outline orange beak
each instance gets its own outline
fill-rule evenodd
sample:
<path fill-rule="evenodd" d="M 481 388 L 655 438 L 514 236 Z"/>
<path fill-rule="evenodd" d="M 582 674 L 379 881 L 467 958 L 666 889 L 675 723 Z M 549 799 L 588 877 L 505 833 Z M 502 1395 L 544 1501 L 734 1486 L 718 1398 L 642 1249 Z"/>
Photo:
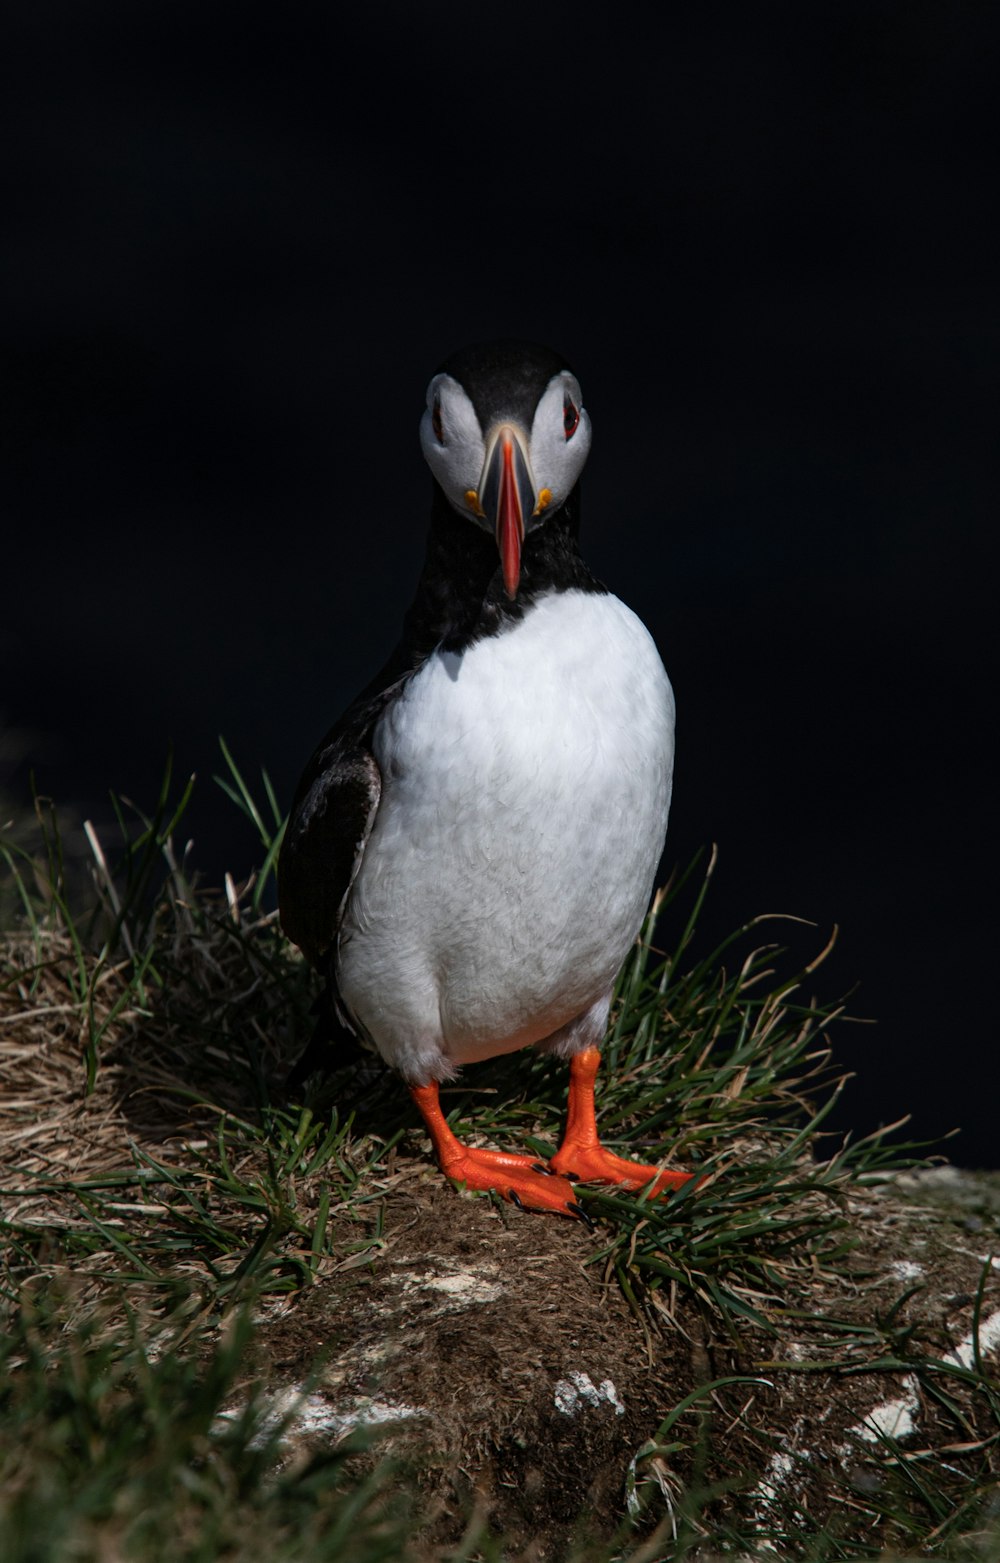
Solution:
<path fill-rule="evenodd" d="M 520 579 L 522 546 L 528 520 L 536 510 L 537 498 L 523 433 L 513 424 L 504 424 L 494 433 L 488 449 L 479 492 L 486 520 L 493 522 L 507 596 L 512 600 L 516 597 Z"/>

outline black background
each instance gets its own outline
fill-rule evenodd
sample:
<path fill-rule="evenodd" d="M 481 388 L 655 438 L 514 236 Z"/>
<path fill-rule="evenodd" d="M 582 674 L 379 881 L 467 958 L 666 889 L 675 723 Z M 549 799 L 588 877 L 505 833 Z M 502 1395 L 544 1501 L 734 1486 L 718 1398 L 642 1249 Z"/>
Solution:
<path fill-rule="evenodd" d="M 678 761 L 667 865 L 716 840 L 721 854 L 705 937 L 759 912 L 788 911 L 817 923 L 795 946 L 812 954 L 838 921 L 841 941 L 814 987 L 828 998 L 860 983 L 850 1007 L 879 1024 L 841 1029 L 838 1056 L 859 1074 L 837 1121 L 862 1132 L 911 1110 L 923 1136 L 964 1128 L 948 1149 L 959 1163 L 997 1165 L 994 811 L 997 251 L 990 224 L 997 183 L 988 130 L 995 73 L 989 7 L 880 3 L 601 8 L 358 7 L 147 4 L 32 7 L 7 20 L 2 419 L 4 508 L 1 712 L 32 741 L 13 786 L 26 791 L 29 760 L 45 790 L 105 820 L 108 787 L 151 803 L 170 740 L 180 768 L 202 776 L 190 819 L 197 860 L 212 876 L 250 869 L 255 843 L 209 780 L 223 732 L 248 772 L 265 763 L 285 805 L 312 744 L 391 647 L 421 560 L 429 484 L 415 436 L 427 378 L 457 345 L 498 334 L 538 338 L 566 354 L 579 373 L 596 434 L 585 483 L 584 553 L 655 633 L 679 699 Z"/>

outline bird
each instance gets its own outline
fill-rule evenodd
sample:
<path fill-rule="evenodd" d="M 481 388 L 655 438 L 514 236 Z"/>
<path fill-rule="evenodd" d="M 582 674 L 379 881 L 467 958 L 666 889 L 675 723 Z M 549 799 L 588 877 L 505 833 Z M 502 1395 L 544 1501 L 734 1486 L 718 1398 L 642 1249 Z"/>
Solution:
<path fill-rule="evenodd" d="M 539 344 L 505 340 L 466 347 L 447 358 L 429 381 L 419 438 L 433 481 L 426 558 L 399 642 L 385 665 L 327 733 L 305 768 L 289 815 L 278 864 L 279 915 L 285 933 L 325 979 L 332 1023 L 371 1045 L 408 1086 L 444 1174 L 467 1189 L 489 1190 L 529 1210 L 584 1216 L 575 1185 L 593 1181 L 662 1195 L 692 1175 L 622 1159 L 601 1144 L 596 1124 L 595 1085 L 615 979 L 640 931 L 665 839 L 674 756 L 674 697 L 655 643 L 640 619 L 594 576 L 579 552 L 580 478 L 591 444 L 591 424 L 576 375 L 562 356 Z M 567 1126 L 551 1160 L 464 1144 L 444 1117 L 439 1091 L 465 1064 L 531 1047 L 569 1063 Z"/>

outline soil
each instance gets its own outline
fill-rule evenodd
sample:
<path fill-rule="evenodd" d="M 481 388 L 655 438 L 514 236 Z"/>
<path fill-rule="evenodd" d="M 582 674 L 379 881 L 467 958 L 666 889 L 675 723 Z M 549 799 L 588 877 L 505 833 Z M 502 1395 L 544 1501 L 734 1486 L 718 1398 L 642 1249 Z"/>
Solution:
<path fill-rule="evenodd" d="M 278 1396 L 309 1387 L 308 1411 L 297 1436 L 306 1443 L 344 1437 L 358 1423 L 383 1427 L 377 1450 L 401 1456 L 421 1486 L 429 1515 L 427 1540 L 455 1541 L 474 1509 L 528 1557 L 555 1560 L 575 1536 L 611 1534 L 631 1506 L 639 1529 L 676 1520 L 690 1481 L 724 1489 L 700 1511 L 706 1526 L 725 1518 L 784 1536 L 817 1522 L 874 1545 L 893 1541 L 864 1511 L 894 1477 L 876 1426 L 912 1453 L 948 1445 L 953 1464 L 972 1466 L 981 1453 L 957 1448 L 989 1435 L 981 1408 L 955 1377 L 943 1384 L 957 1409 L 949 1412 L 909 1375 L 897 1351 L 966 1352 L 985 1258 L 997 1243 L 1000 1178 L 974 1180 L 947 1167 L 857 1196 L 853 1211 L 860 1240 L 845 1276 L 817 1274 L 810 1286 L 806 1313 L 832 1312 L 848 1328 L 833 1330 L 804 1318 L 788 1318 L 773 1336 L 750 1327 L 731 1337 L 696 1299 L 653 1300 L 650 1320 L 634 1317 L 618 1288 L 592 1262 L 601 1238 L 567 1222 L 504 1209 L 453 1191 L 434 1171 L 414 1165 L 386 1203 L 385 1248 L 374 1265 L 328 1276 L 288 1307 L 264 1311 L 261 1366 Z M 1000 1344 L 1000 1274 L 993 1270 L 979 1304 L 980 1346 L 988 1365 Z M 674 1406 L 692 1392 L 730 1374 L 759 1379 L 710 1389 L 669 1430 L 664 1454 L 647 1447 Z M 943 1214 L 925 1202 L 944 1194 L 954 1207 Z M 894 1329 L 897 1358 L 887 1348 Z"/>
<path fill-rule="evenodd" d="M 692 1344 L 678 1332 L 660 1343 L 653 1359 L 617 1285 L 604 1283 L 585 1266 L 594 1246 L 583 1228 L 552 1218 L 536 1218 L 457 1195 L 436 1176 L 395 1197 L 386 1215 L 386 1250 L 370 1273 L 355 1272 L 319 1285 L 265 1329 L 266 1350 L 278 1381 L 302 1383 L 321 1343 L 327 1356 L 314 1388 L 334 1406 L 363 1417 L 373 1404 L 381 1416 L 395 1410 L 403 1417 L 387 1442 L 394 1452 L 409 1452 L 437 1516 L 434 1530 L 443 1534 L 465 1525 L 472 1499 L 494 1526 L 517 1543 L 557 1543 L 587 1513 L 605 1530 L 621 1519 L 627 1463 L 672 1406 L 677 1385 L 689 1385 L 695 1370 Z"/>

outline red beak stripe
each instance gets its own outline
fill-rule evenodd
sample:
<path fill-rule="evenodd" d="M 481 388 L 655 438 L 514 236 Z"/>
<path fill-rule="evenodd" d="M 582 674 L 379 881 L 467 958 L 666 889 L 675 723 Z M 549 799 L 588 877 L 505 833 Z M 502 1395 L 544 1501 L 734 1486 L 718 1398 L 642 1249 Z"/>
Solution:
<path fill-rule="evenodd" d="M 516 597 L 520 576 L 521 548 L 525 530 L 520 497 L 514 469 L 514 451 L 512 439 L 506 435 L 502 438 L 502 454 L 496 530 L 496 537 L 501 559 L 505 590 L 510 600 Z"/>

